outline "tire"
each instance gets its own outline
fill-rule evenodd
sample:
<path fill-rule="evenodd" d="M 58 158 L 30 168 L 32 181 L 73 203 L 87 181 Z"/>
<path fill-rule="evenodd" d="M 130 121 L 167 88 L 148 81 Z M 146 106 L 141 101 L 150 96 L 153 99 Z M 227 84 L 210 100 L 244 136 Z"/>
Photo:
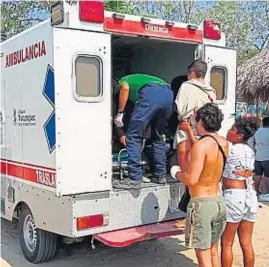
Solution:
<path fill-rule="evenodd" d="M 52 260 L 55 256 L 57 249 L 57 235 L 40 229 L 37 229 L 35 225 L 34 219 L 30 211 L 27 207 L 22 207 L 19 218 L 19 238 L 22 251 L 26 259 L 30 262 L 35 264 Z"/>

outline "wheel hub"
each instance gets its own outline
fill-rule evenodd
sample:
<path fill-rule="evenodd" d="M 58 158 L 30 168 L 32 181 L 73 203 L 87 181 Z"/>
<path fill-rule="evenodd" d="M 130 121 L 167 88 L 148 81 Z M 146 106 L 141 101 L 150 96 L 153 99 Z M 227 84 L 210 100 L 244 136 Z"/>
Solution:
<path fill-rule="evenodd" d="M 25 243 L 27 247 L 30 251 L 34 251 L 36 247 L 37 239 L 37 231 L 36 226 L 34 220 L 34 219 L 31 214 L 27 215 L 24 222 L 23 233 Z"/>

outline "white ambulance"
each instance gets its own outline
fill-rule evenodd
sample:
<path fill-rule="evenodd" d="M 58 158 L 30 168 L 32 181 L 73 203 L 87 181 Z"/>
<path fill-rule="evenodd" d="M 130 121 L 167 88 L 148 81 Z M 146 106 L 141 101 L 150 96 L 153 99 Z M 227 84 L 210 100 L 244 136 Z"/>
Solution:
<path fill-rule="evenodd" d="M 180 183 L 172 181 L 165 185 L 149 184 L 138 190 L 121 190 L 113 188 L 112 179 L 126 175 L 126 163 L 121 157 L 122 150 L 117 154 L 113 154 L 112 129 L 113 121 L 112 100 L 113 96 L 112 83 L 112 76 L 119 77 L 127 73 L 145 73 L 158 76 L 170 83 L 175 77 L 187 74 L 187 67 L 194 59 L 201 58 L 208 62 L 208 72 L 206 78 L 217 90 L 217 102 L 225 114 L 225 118 L 221 132 L 225 135 L 233 120 L 231 116 L 235 111 L 236 59 L 236 51 L 225 47 L 225 37 L 216 23 L 205 21 L 200 26 L 104 11 L 104 4 L 100 1 L 61 2 L 53 4 L 51 18 L 1 43 L 1 216 L 9 220 L 19 218 L 19 234 L 22 251 L 27 260 L 33 263 L 38 263 L 50 260 L 54 257 L 59 239 L 67 243 L 77 242 L 87 236 L 91 236 L 93 248 L 95 239 L 110 246 L 123 247 L 143 240 L 174 235 L 181 233 L 174 225 L 176 219 L 185 215 L 176 208 L 185 187 Z"/>

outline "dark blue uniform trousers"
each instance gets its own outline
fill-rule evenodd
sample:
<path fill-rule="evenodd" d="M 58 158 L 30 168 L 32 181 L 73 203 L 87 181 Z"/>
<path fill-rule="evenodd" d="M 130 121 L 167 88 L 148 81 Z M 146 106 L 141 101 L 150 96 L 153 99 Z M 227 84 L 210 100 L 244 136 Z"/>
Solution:
<path fill-rule="evenodd" d="M 136 104 L 131 118 L 128 127 L 126 136 L 127 138 L 126 146 L 128 154 L 128 160 L 129 178 L 133 180 L 141 180 L 143 175 L 141 160 L 141 152 L 143 139 L 145 130 L 149 124 L 151 125 L 152 135 L 152 141 L 154 161 L 154 167 L 155 165 L 154 173 L 157 178 L 166 178 L 166 166 L 167 162 L 165 142 L 162 137 L 166 124 L 172 113 L 173 97 L 173 92 L 169 87 L 156 84 L 149 84 L 141 89 L 138 100 Z"/>

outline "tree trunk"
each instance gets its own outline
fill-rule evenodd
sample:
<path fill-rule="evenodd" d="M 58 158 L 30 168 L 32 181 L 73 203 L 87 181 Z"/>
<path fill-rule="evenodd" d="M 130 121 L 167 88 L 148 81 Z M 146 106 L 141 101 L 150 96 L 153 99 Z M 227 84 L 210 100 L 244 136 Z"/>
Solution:
<path fill-rule="evenodd" d="M 259 112 L 260 100 L 259 102 L 260 98 L 258 97 L 257 96 L 256 105 L 256 115 L 258 120 L 259 118 Z"/>

